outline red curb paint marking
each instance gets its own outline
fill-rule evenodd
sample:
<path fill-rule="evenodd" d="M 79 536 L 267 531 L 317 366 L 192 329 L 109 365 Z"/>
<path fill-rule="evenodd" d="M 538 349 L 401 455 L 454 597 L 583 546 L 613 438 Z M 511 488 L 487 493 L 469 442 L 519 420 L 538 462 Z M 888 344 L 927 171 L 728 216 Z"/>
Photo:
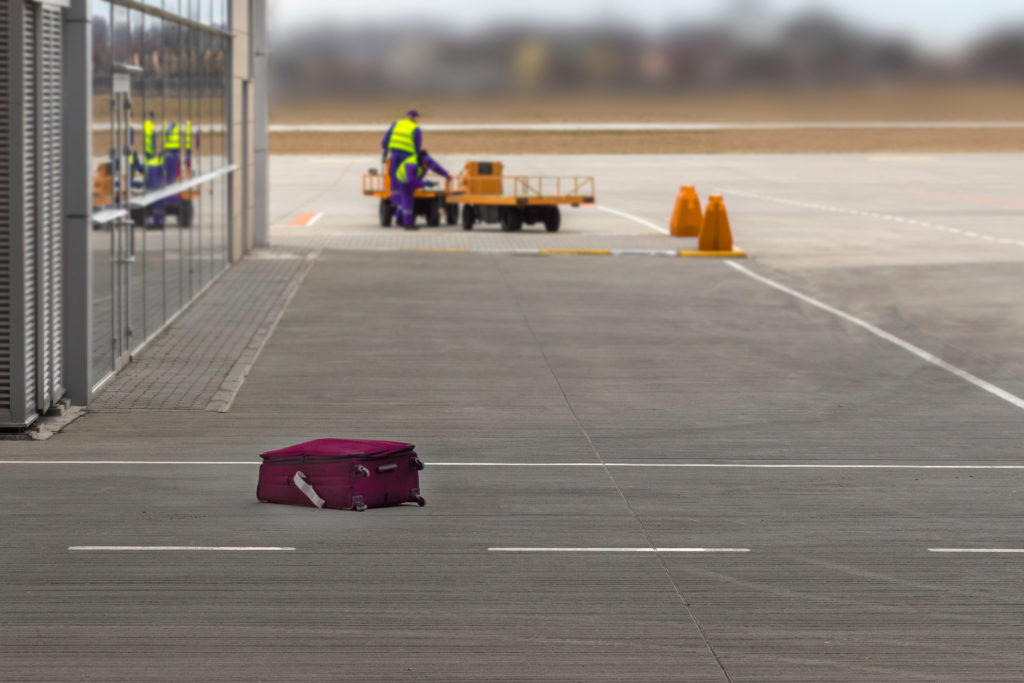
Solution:
<path fill-rule="evenodd" d="M 1024 202 L 1019 202 L 982 197 L 940 193 L 918 190 L 905 190 L 906 193 L 924 196 L 974 202 L 1017 207 L 1024 207 Z"/>
<path fill-rule="evenodd" d="M 319 214 L 315 212 L 304 213 L 295 218 L 289 225 L 291 227 L 308 227 L 311 223 Z"/>

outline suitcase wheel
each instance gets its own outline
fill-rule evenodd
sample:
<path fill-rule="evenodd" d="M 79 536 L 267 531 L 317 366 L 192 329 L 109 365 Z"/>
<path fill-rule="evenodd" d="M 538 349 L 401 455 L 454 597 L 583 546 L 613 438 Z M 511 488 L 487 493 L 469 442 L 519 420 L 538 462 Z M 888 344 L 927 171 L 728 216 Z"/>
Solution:
<path fill-rule="evenodd" d="M 363 500 L 362 496 L 353 496 L 352 501 L 352 509 L 359 512 L 366 511 L 367 507 Z"/>
<path fill-rule="evenodd" d="M 425 466 L 423 462 L 417 458 L 410 459 L 410 468 L 417 470 L 423 470 Z"/>
<path fill-rule="evenodd" d="M 418 506 L 423 507 L 427 504 L 425 500 L 422 496 L 418 495 L 416 497 L 415 495 L 415 500 L 418 505 Z"/>

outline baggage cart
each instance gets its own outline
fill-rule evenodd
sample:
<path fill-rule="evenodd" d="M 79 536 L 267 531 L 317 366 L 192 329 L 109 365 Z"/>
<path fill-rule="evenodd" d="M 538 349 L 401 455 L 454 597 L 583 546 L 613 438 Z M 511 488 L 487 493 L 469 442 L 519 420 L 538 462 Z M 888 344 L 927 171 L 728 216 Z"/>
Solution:
<path fill-rule="evenodd" d="M 476 223 L 499 223 L 502 230 L 512 232 L 521 230 L 523 225 L 542 223 L 548 232 L 559 231 L 561 223 L 561 206 L 568 205 L 576 208 L 584 204 L 593 204 L 595 200 L 595 184 L 593 176 L 542 176 L 504 175 L 502 162 L 470 161 L 452 184 L 447 201 L 462 205 L 461 216 L 463 230 L 472 230 Z"/>

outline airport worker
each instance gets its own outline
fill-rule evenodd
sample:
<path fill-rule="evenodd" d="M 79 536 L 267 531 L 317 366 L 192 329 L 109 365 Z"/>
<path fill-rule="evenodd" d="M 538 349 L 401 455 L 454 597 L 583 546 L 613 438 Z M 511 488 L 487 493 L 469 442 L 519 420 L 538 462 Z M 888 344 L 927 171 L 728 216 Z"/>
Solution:
<path fill-rule="evenodd" d="M 417 110 L 410 110 L 405 117 L 394 122 L 389 128 L 382 140 L 381 144 L 383 152 L 382 161 L 386 161 L 389 155 L 391 160 L 390 167 L 390 180 L 392 188 L 396 187 L 396 175 L 399 167 L 410 155 L 417 156 L 422 148 L 422 133 L 418 124 L 419 114 Z M 392 203 L 399 204 L 393 191 L 392 196 Z"/>
<path fill-rule="evenodd" d="M 446 178 L 451 178 L 450 174 L 424 150 L 416 154 L 405 157 L 399 166 L 395 174 L 395 183 L 391 186 L 397 190 L 392 192 L 392 197 L 398 196 L 398 205 L 397 214 L 399 222 L 408 229 L 415 229 L 415 191 L 427 184 L 423 179 L 428 170 L 439 174 Z"/>
<path fill-rule="evenodd" d="M 424 149 L 420 154 L 420 163 L 417 165 L 415 189 L 422 187 L 428 183 L 423 180 L 428 171 L 433 172 L 445 178 L 450 180 L 451 176 L 447 170 L 442 166 Z"/>
<path fill-rule="evenodd" d="M 161 189 L 165 183 L 165 161 L 162 154 L 158 154 L 157 149 L 156 131 L 154 120 L 154 114 L 152 110 L 144 122 L 143 129 L 143 153 L 145 169 L 145 189 L 149 191 Z M 160 201 L 152 205 L 151 211 L 152 223 L 155 227 L 162 227 L 164 223 L 164 203 Z"/>
<path fill-rule="evenodd" d="M 181 131 L 178 122 L 172 122 L 169 126 L 165 124 L 163 146 L 166 177 L 171 182 L 175 182 L 179 179 L 181 158 L 180 156 L 181 144 Z"/>

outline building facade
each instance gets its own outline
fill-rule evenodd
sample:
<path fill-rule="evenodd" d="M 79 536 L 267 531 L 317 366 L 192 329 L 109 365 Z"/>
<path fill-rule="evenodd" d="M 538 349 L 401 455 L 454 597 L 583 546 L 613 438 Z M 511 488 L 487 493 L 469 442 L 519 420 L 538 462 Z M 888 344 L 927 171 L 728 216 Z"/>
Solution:
<path fill-rule="evenodd" d="M 266 65 L 264 0 L 0 0 L 0 14 L 5 22 L 0 33 L 0 428 L 23 428 L 65 400 L 81 406 L 142 347 L 253 246 L 266 243 Z"/>

